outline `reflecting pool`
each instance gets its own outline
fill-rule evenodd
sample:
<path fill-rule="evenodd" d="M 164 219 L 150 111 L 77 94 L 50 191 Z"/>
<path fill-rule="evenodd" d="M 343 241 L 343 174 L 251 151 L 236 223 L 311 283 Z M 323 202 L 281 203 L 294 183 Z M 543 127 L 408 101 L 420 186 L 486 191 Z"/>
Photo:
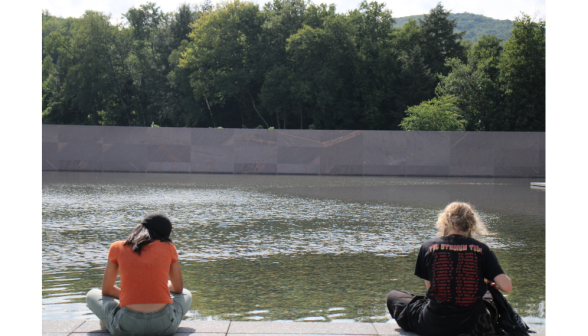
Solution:
<path fill-rule="evenodd" d="M 124 239 L 148 212 L 159 211 L 168 215 L 174 225 L 171 237 L 179 252 L 185 287 L 193 292 L 193 301 L 187 320 L 278 320 L 352 322 L 385 322 L 391 319 L 385 308 L 385 296 L 391 289 L 401 289 L 421 294 L 425 291 L 424 282 L 412 274 L 418 248 L 423 241 L 434 236 L 436 216 L 448 203 L 456 200 L 469 202 L 477 208 L 492 234 L 480 239 L 493 248 L 504 270 L 513 280 L 514 290 L 507 298 L 520 315 L 530 324 L 543 324 L 545 320 L 545 189 L 530 188 L 530 182 L 545 181 L 538 179 L 441 178 L 315 176 L 157 174 L 43 172 L 42 199 L 43 319 L 97 319 L 85 306 L 85 293 L 91 288 L 100 286 L 110 243 Z"/>

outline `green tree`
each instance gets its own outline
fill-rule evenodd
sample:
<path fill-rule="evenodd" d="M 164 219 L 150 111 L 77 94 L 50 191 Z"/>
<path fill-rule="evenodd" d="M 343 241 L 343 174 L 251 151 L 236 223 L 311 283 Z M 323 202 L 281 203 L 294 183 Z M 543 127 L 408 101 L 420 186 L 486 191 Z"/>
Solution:
<path fill-rule="evenodd" d="M 269 127 L 268 123 L 257 107 L 259 103 L 256 96 L 264 76 L 262 63 L 260 57 L 262 45 L 259 41 L 263 21 L 257 5 L 252 3 L 236 1 L 219 4 L 215 11 L 203 13 L 199 20 L 194 23 L 193 30 L 189 35 L 192 41 L 180 60 L 179 67 L 189 69 L 191 82 L 194 92 L 194 96 L 204 100 L 209 108 L 218 104 L 222 106 L 229 100 L 234 99 L 239 102 L 241 119 L 241 124 L 245 125 L 245 117 L 251 109 L 259 117 L 258 121 Z"/>
<path fill-rule="evenodd" d="M 172 69 L 167 76 L 170 87 L 170 92 L 175 96 L 173 100 L 176 105 L 174 109 L 175 112 L 174 119 L 176 126 L 193 127 L 206 127 L 210 125 L 216 127 L 216 123 L 211 111 L 200 97 L 195 97 L 193 89 L 190 82 L 190 78 L 191 70 L 178 66 L 180 62 L 182 55 L 189 46 L 188 40 L 183 40 L 178 48 L 173 50 L 169 58 L 170 65 Z"/>
<path fill-rule="evenodd" d="M 180 127 L 192 127 L 213 125 L 202 101 L 195 99 L 190 84 L 188 73 L 178 67 L 181 53 L 185 51 L 189 43 L 188 35 L 191 30 L 191 26 L 200 16 L 202 12 L 212 10 L 211 2 L 207 0 L 197 7 L 193 7 L 185 3 L 179 5 L 177 11 L 168 14 L 168 23 L 160 28 L 156 44 L 161 56 L 162 76 L 166 77 L 159 80 L 165 106 L 161 110 L 164 122 L 160 125 Z"/>
<path fill-rule="evenodd" d="M 423 101 L 434 98 L 434 91 L 437 79 L 435 74 L 431 73 L 429 66 L 425 63 L 424 54 L 421 48 L 423 32 L 416 20 L 410 20 L 399 29 L 395 29 L 392 35 L 394 46 L 398 53 L 398 61 L 400 64 L 400 71 L 394 89 L 390 94 L 394 96 L 395 104 L 392 109 L 393 119 L 391 123 L 394 129 L 402 120 L 405 116 L 405 112 L 408 106 L 416 105 Z"/>
<path fill-rule="evenodd" d="M 124 24 L 114 26 L 103 13 L 89 11 L 80 18 L 56 18 L 46 10 L 42 11 L 43 29 L 42 101 L 44 123 L 208 127 L 255 127 L 345 129 L 398 129 L 408 109 L 421 103 L 436 104 L 451 96 L 466 130 L 544 130 L 545 21 L 534 22 L 524 15 L 515 22 L 512 38 L 505 43 L 494 36 L 481 36 L 475 44 L 462 39 L 464 32 L 457 33 L 450 13 L 440 3 L 419 21 L 410 20 L 399 29 L 391 13 L 383 3 L 362 1 L 356 9 L 338 15 L 334 5 L 313 4 L 307 0 L 273 0 L 261 9 L 253 3 L 231 0 L 213 8 L 209 0 L 197 6 L 182 4 L 173 12 L 165 13 L 154 3 L 149 2 L 128 10 Z M 480 18 L 476 16 L 466 25 L 472 29 Z"/>
<path fill-rule="evenodd" d="M 53 32 L 57 32 L 64 36 L 70 37 L 69 30 L 73 22 L 77 20 L 77 19 L 71 17 L 67 18 L 56 17 L 50 14 L 48 10 L 44 9 L 42 12 L 42 40 L 43 60 L 46 56 L 45 51 L 45 38 Z M 53 54 L 51 55 L 55 62 L 57 60 L 58 56 L 55 49 Z"/>
<path fill-rule="evenodd" d="M 42 69 L 42 119 L 43 123 L 49 123 L 52 121 L 50 116 L 53 108 L 60 103 L 58 97 L 60 88 L 59 77 L 51 56 L 47 55 L 43 60 Z"/>
<path fill-rule="evenodd" d="M 308 102 L 309 112 L 316 128 L 325 128 L 329 129 L 340 128 L 347 129 L 357 127 L 357 119 L 353 116 L 354 108 L 352 98 L 352 87 L 348 84 L 353 83 L 353 74 L 352 70 L 355 58 L 358 57 L 351 32 L 352 27 L 346 17 L 333 15 L 324 18 L 323 27 L 316 28 L 306 25 L 295 34 L 290 37 L 286 48 L 288 55 L 294 66 L 293 78 L 298 88 L 299 99 Z"/>
<path fill-rule="evenodd" d="M 170 15 L 170 23 L 169 27 L 171 35 L 171 42 L 170 47 L 172 50 L 178 48 L 183 40 L 189 40 L 188 36 L 191 31 L 191 25 L 200 17 L 200 13 L 204 11 L 210 11 L 212 7 L 210 0 L 208 0 L 201 4 L 200 8 L 193 10 L 190 5 L 186 3 L 180 4 L 176 12 Z"/>
<path fill-rule="evenodd" d="M 530 16 L 523 14 L 513 22 L 512 37 L 504 45 L 504 51 L 501 56 L 499 64 L 500 70 L 500 82 L 504 92 L 505 112 L 502 129 L 509 131 L 545 131 L 545 20 L 533 21 Z"/>
<path fill-rule="evenodd" d="M 264 46 L 262 53 L 265 77 L 261 87 L 259 97 L 261 102 L 260 106 L 275 120 L 269 121 L 269 125 L 275 121 L 276 128 L 283 128 L 300 120 L 300 128 L 303 128 L 303 118 L 304 102 L 293 77 L 293 64 L 287 57 L 286 46 L 288 38 L 302 28 L 307 12 L 308 2 L 304 0 L 275 0 L 265 5 L 262 14 L 264 18 L 261 35 L 261 42 Z"/>
<path fill-rule="evenodd" d="M 53 83 L 60 83 L 58 88 L 53 86 L 51 95 L 45 95 L 44 108 L 44 120 L 55 123 L 70 124 L 100 124 L 102 119 L 98 111 L 106 111 L 107 114 L 116 115 L 116 124 L 132 124 L 129 110 L 119 106 L 127 106 L 121 73 L 123 66 L 122 61 L 125 56 L 119 53 L 116 46 L 120 44 L 118 28 L 111 25 L 109 21 L 110 17 L 99 12 L 87 11 L 81 18 L 73 22 L 69 31 L 72 37 L 64 36 L 58 32 L 53 32 L 45 38 L 46 55 L 57 51 L 59 56 L 57 69 L 51 69 L 48 64 L 44 67 L 47 72 L 59 77 L 52 80 Z"/>
<path fill-rule="evenodd" d="M 492 112 L 494 112 L 494 105 L 489 94 L 493 87 L 493 84 L 485 72 L 481 69 L 477 67 L 475 62 L 462 63 L 458 58 L 448 59 L 446 64 L 451 68 L 451 72 L 446 76 L 442 76 L 436 90 L 437 97 L 448 95 L 453 95 L 456 99 L 455 104 L 459 107 L 466 122 L 465 129 L 469 131 L 475 131 L 483 128 L 481 120 Z"/>
<path fill-rule="evenodd" d="M 478 67 L 484 70 L 492 81 L 494 82 L 498 81 L 500 69 L 499 68 L 499 63 L 501 55 L 504 49 L 502 45 L 503 40 L 495 36 L 485 35 L 479 38 L 477 42 L 472 47 L 468 54 L 468 58 L 476 62 Z"/>
<path fill-rule="evenodd" d="M 446 75 L 450 70 L 445 64 L 446 58 L 457 58 L 464 61 L 466 56 L 465 49 L 461 42 L 465 32 L 456 32 L 455 29 L 457 25 L 455 19 L 449 20 L 450 11 L 444 9 L 440 2 L 422 19 L 418 19 L 423 35 L 422 34 L 421 50 L 423 51 L 425 63 L 429 66 L 433 74 L 441 74 Z"/>
<path fill-rule="evenodd" d="M 457 101 L 455 97 L 448 95 L 434 98 L 419 105 L 409 107 L 406 112 L 407 116 L 400 124 L 403 130 L 414 131 L 463 131 L 466 121 L 462 119 L 460 112 L 456 105 Z"/>
<path fill-rule="evenodd" d="M 418 24 L 416 20 L 410 20 L 400 28 L 397 28 L 392 32 L 396 49 L 402 52 L 406 53 L 413 49 L 416 46 L 421 46 L 422 40 L 423 32 L 421 28 Z"/>
<path fill-rule="evenodd" d="M 129 24 L 132 37 L 132 47 L 125 61 L 126 68 L 132 80 L 133 103 L 140 123 L 147 127 L 153 122 L 164 125 L 166 102 L 165 98 L 166 90 L 163 84 L 166 80 L 167 70 L 168 53 L 162 52 L 159 41 L 164 30 L 169 24 L 169 16 L 162 12 L 155 3 L 148 2 L 136 8 L 130 8 L 124 16 Z"/>
<path fill-rule="evenodd" d="M 421 50 L 419 46 L 415 45 L 412 49 L 407 52 L 402 52 L 398 58 L 401 63 L 401 67 L 396 92 L 396 105 L 397 111 L 405 111 L 408 106 L 415 105 L 425 100 L 428 100 L 434 97 L 434 90 L 436 81 L 436 77 L 432 74 L 429 68 L 424 62 Z M 404 117 L 403 114 L 399 116 Z"/>
<path fill-rule="evenodd" d="M 393 38 L 393 26 L 395 21 L 390 10 L 386 9 L 384 3 L 368 2 L 364 0 L 360 4 L 358 9 L 349 12 L 348 16 L 353 26 L 352 33 L 357 55 L 354 59 L 353 76 L 353 98 L 357 103 L 357 125 L 365 129 L 389 129 L 391 125 L 396 125 L 399 121 L 393 111 L 395 100 L 395 85 L 397 81 L 400 67 L 398 60 L 398 54 L 394 47 Z"/>
<path fill-rule="evenodd" d="M 448 95 L 455 95 L 458 100 L 457 104 L 467 122 L 465 130 L 472 131 L 482 130 L 487 131 L 500 131 L 503 117 L 502 91 L 498 80 L 499 70 L 499 62 L 502 52 L 501 39 L 494 36 L 482 36 L 468 53 L 468 59 L 465 63 L 456 58 L 448 59 L 446 65 L 452 69 L 447 76 L 440 76 L 440 81 L 436 89 L 437 96 Z"/>

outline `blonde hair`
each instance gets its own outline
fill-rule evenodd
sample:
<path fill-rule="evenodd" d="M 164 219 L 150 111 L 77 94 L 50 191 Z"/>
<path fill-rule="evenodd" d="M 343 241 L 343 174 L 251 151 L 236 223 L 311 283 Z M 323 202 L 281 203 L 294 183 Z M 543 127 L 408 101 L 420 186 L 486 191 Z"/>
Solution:
<path fill-rule="evenodd" d="M 461 231 L 468 237 L 472 237 L 472 234 L 487 235 L 488 233 L 487 229 L 480 217 L 470 204 L 461 202 L 453 202 L 446 206 L 445 208 L 438 216 L 436 227 L 439 231 L 437 236 L 447 236 L 452 230 Z"/>

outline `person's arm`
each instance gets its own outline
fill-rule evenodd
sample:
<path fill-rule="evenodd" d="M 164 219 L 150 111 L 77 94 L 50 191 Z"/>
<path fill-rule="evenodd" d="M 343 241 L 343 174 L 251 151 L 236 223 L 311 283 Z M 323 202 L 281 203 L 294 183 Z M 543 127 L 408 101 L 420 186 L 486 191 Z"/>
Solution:
<path fill-rule="evenodd" d="M 118 272 L 118 265 L 108 260 L 102 283 L 102 294 L 113 297 L 118 299 L 120 295 L 120 288 L 115 285 L 115 282 L 117 278 Z"/>
<path fill-rule="evenodd" d="M 172 263 L 170 267 L 168 286 L 169 291 L 175 293 L 179 294 L 182 293 L 183 289 L 183 280 L 181 272 L 180 267 L 179 261 L 175 261 L 177 262 Z"/>
<path fill-rule="evenodd" d="M 507 275 L 503 273 L 504 274 L 500 274 L 494 278 L 494 284 L 495 282 L 497 288 L 503 292 L 508 293 L 512 292 L 512 284 L 511 280 Z"/>
<path fill-rule="evenodd" d="M 426 280 L 424 280 L 425 282 L 425 284 L 427 291 L 430 289 L 431 285 L 430 281 Z"/>

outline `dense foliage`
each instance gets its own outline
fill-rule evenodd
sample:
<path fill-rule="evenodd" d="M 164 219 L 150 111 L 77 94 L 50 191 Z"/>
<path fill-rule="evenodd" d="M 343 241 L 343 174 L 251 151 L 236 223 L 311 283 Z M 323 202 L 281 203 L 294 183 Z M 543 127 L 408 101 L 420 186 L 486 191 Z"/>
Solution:
<path fill-rule="evenodd" d="M 250 128 L 359 129 L 415 129 L 419 116 L 448 116 L 456 120 L 435 125 L 452 125 L 442 129 L 545 131 L 545 22 L 532 20 L 524 15 L 513 23 L 512 37 L 505 42 L 495 36 L 482 36 L 474 44 L 463 39 L 467 35 L 440 3 L 418 21 L 410 20 L 400 28 L 384 4 L 364 1 L 357 9 L 338 15 L 333 5 L 314 4 L 305 0 L 275 0 L 262 8 L 251 2 L 233 0 L 213 6 L 209 1 L 195 7 L 182 3 L 175 12 L 163 13 L 155 3 L 147 3 L 124 13 L 124 23 L 113 25 L 110 17 L 100 12 L 88 11 L 80 18 L 58 18 L 43 10 L 43 123 L 100 125 Z"/>
<path fill-rule="evenodd" d="M 457 101 L 455 97 L 446 94 L 445 96 L 437 97 L 422 103 L 420 105 L 412 106 L 407 109 L 407 117 L 403 119 L 401 126 L 404 130 L 421 131 L 464 131 L 464 124 L 466 123 L 456 105 Z"/>

